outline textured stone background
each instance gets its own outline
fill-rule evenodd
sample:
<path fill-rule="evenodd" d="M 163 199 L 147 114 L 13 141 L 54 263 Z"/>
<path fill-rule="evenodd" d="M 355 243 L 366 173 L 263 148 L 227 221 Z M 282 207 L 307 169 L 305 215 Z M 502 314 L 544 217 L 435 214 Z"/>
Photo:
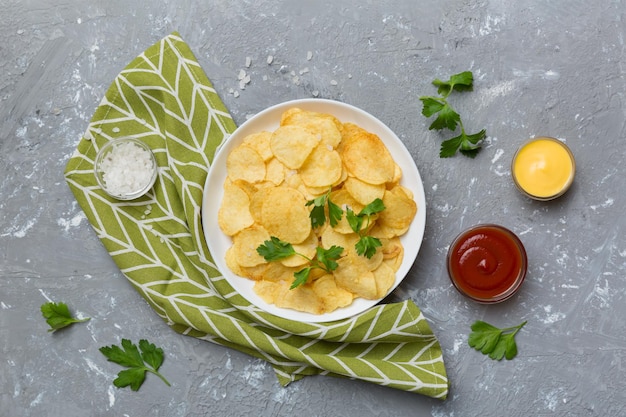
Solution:
<path fill-rule="evenodd" d="M 0 413 L 4 416 L 213 416 L 240 415 L 269 416 L 546 416 L 626 416 L 626 262 L 624 170 L 625 89 L 624 46 L 626 4 L 622 1 L 542 0 L 302 1 L 232 0 L 194 1 L 0 0 L 0 265 Z M 311 377 L 281 389 L 269 365 L 241 353 L 173 333 L 125 280 L 102 247 L 63 180 L 62 170 L 110 82 L 131 59 L 174 29 L 186 40 L 238 123 L 274 103 L 316 95 L 345 102 L 367 110 L 391 127 L 411 151 L 424 181 L 428 205 L 425 240 L 414 267 L 392 298 L 415 300 L 430 321 L 443 346 L 451 384 L 450 398 L 445 402 L 369 384 L 326 377 Z M 464 299 L 450 286 L 444 264 L 448 244 L 461 230 L 481 222 L 497 222 L 514 230 L 526 245 L 531 266 L 521 293 L 502 305 L 482 306 Z M 566 196 L 548 204 L 522 198 L 513 186 L 508 165 L 519 143 L 534 135 L 552 135 L 567 141 L 578 159 L 576 183 Z M 460 157 L 444 160 L 437 157 L 441 135 L 429 131 L 417 97 L 435 92 L 429 81 L 465 70 L 475 72 L 475 91 L 454 99 L 470 130 L 486 128 L 490 137 L 476 160 Z M 122 337 L 137 340 L 143 336 L 163 347 L 167 355 L 162 371 L 174 385 L 170 388 L 150 376 L 139 392 L 115 389 L 111 382 L 120 367 L 108 363 L 96 348 L 118 342 Z M 519 356 L 514 361 L 494 362 L 467 347 L 468 326 L 478 318 L 503 326 L 529 321 L 518 337 Z M 68 302 L 79 316 L 90 316 L 93 320 L 58 334 L 48 334 L 38 307 L 49 299 Z M 241 91 L 237 74 L 245 68 L 251 81 Z"/>

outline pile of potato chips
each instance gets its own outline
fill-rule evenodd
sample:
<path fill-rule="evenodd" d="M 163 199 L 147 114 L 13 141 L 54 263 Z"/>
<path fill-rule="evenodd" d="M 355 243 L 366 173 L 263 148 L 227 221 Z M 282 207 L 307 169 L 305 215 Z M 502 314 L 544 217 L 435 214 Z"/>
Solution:
<path fill-rule="evenodd" d="M 352 123 L 342 123 L 332 115 L 292 108 L 282 114 L 279 128 L 272 132 L 263 131 L 249 135 L 227 157 L 227 178 L 224 184 L 224 195 L 218 214 L 218 223 L 223 232 L 232 237 L 233 245 L 226 251 L 226 263 L 235 274 L 255 281 L 254 290 L 265 301 L 276 306 L 316 314 L 328 313 L 351 304 L 356 297 L 374 300 L 384 297 L 395 282 L 395 275 L 402 262 L 404 250 L 399 238 L 407 231 L 418 210 L 411 191 L 399 184 L 402 172 L 379 137 Z M 353 232 L 344 215 L 337 225 L 332 228 L 328 223 L 316 228 L 311 227 L 310 209 L 306 202 L 325 194 L 332 188 L 329 199 L 345 211 L 349 207 L 356 213 L 377 198 L 382 199 L 386 209 L 373 216 L 366 234 L 380 239 L 382 245 L 372 257 L 359 256 L 354 247 L 360 236 Z M 257 253 L 257 248 L 273 236 L 292 244 L 296 252 L 314 259 L 318 245 L 326 249 L 334 245 L 345 248 L 336 269 L 330 274 L 320 269 L 313 269 L 306 284 L 290 289 L 295 273 L 308 265 L 309 260 L 295 254 L 279 261 L 268 262 Z"/>

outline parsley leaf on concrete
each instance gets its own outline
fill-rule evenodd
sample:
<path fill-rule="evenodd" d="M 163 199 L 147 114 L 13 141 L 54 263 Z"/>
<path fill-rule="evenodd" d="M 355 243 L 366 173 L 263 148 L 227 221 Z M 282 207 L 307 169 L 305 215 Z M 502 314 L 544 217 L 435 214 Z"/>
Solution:
<path fill-rule="evenodd" d="M 157 375 L 166 385 L 171 386 L 167 380 L 158 370 L 163 362 L 164 354 L 162 349 L 142 338 L 137 346 L 127 339 L 122 339 L 121 347 L 115 345 L 102 347 L 98 350 L 110 361 L 118 364 L 124 367 L 129 368 L 119 372 L 117 377 L 112 383 L 119 388 L 130 386 L 131 390 L 137 391 L 143 383 L 147 372 Z"/>
<path fill-rule="evenodd" d="M 469 336 L 468 341 L 468 345 L 495 360 L 500 360 L 505 357 L 508 360 L 513 359 L 517 354 L 517 348 L 515 340 L 515 336 L 519 331 L 527 322 L 525 321 L 516 326 L 501 329 L 483 321 L 477 321 L 470 326 L 472 331 Z"/>
<path fill-rule="evenodd" d="M 446 140 L 441 144 L 440 155 L 441 159 L 456 155 L 457 151 L 468 157 L 474 158 L 481 148 L 482 142 L 486 136 L 486 131 L 485 129 L 473 134 L 468 134 L 459 114 L 454 110 L 448 101 L 448 96 L 454 91 L 461 92 L 473 90 L 473 74 L 469 71 L 465 71 L 458 74 L 452 75 L 449 80 L 444 81 L 436 79 L 432 82 L 437 88 L 440 96 L 425 96 L 419 97 L 423 105 L 422 114 L 426 117 L 437 115 L 435 119 L 429 127 L 429 130 L 440 130 L 447 129 L 453 131 L 460 127 L 460 134 L 450 139 Z"/>
<path fill-rule="evenodd" d="M 78 319 L 74 318 L 70 312 L 68 306 L 62 302 L 57 303 L 51 302 L 43 304 L 40 308 L 43 316 L 50 327 L 49 332 L 53 332 L 75 323 L 84 322 L 90 320 L 90 318 Z"/>

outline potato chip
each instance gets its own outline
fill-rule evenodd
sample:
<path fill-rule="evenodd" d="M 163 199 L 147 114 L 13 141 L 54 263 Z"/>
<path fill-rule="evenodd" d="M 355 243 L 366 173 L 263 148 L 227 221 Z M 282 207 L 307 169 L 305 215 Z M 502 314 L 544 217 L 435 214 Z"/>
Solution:
<path fill-rule="evenodd" d="M 341 233 L 336 230 L 336 228 L 330 227 L 326 227 L 321 234 L 321 239 L 320 241 L 321 245 L 324 249 L 328 249 L 333 246 L 336 246 L 344 248 L 344 251 L 354 247 L 357 242 L 358 242 L 359 238 L 357 234 L 353 232 L 351 233 Z"/>
<path fill-rule="evenodd" d="M 261 225 L 268 231 L 270 235 L 278 238 L 283 241 L 295 244 L 303 242 L 309 235 L 311 231 L 311 225 L 309 215 L 309 210 L 306 206 L 306 201 L 302 194 L 298 191 L 288 187 L 271 188 L 265 195 L 261 207 Z"/>
<path fill-rule="evenodd" d="M 404 248 L 399 238 L 400 237 L 395 237 L 391 239 L 381 239 L 382 246 L 380 249 L 383 255 L 383 263 L 385 263 L 389 266 L 396 272 L 398 271 L 402 263 L 404 255 Z"/>
<path fill-rule="evenodd" d="M 342 161 L 339 153 L 332 149 L 329 149 L 329 146 L 322 143 L 314 149 L 301 167 L 300 173 L 303 183 L 309 187 L 328 187 L 337 181 L 341 177 L 342 171 Z"/>
<path fill-rule="evenodd" d="M 298 125 L 303 127 L 310 131 L 315 135 L 321 137 L 322 142 L 332 146 L 335 149 L 342 139 L 343 124 L 338 119 L 331 115 L 312 111 L 306 111 L 299 108 L 292 108 L 282 113 L 280 125 Z"/>
<path fill-rule="evenodd" d="M 354 199 L 363 205 L 366 205 L 378 198 L 382 199 L 385 191 L 385 184 L 369 184 L 354 177 L 348 177 L 344 182 L 344 187 Z"/>
<path fill-rule="evenodd" d="M 254 221 L 249 208 L 250 200 L 247 193 L 230 181 L 226 181 L 224 185 L 224 194 L 221 205 L 218 211 L 218 224 L 220 228 L 226 235 L 231 236 L 235 235 L 240 231 L 252 225 Z"/>
<path fill-rule="evenodd" d="M 401 229 L 408 228 L 410 224 L 415 216 L 417 211 L 417 207 L 415 202 L 407 197 L 403 190 L 397 186 L 392 189 L 384 192 L 383 202 L 386 208 L 381 212 L 379 214 L 379 224 L 388 226 L 394 229 Z"/>
<path fill-rule="evenodd" d="M 283 182 L 285 178 L 285 166 L 276 158 L 272 158 L 266 162 L 266 175 L 265 180 L 270 182 L 277 186 Z"/>
<path fill-rule="evenodd" d="M 301 167 L 310 154 L 320 141 L 318 138 L 306 130 L 297 126 L 289 125 L 279 127 L 279 128 L 273 132 L 270 142 L 272 152 L 277 159 L 290 169 L 297 169 Z"/>
<path fill-rule="evenodd" d="M 382 298 L 386 296 L 389 290 L 395 282 L 395 272 L 390 266 L 385 263 L 381 263 L 377 269 L 373 271 L 374 278 L 376 283 L 376 298 Z"/>
<path fill-rule="evenodd" d="M 295 273 L 302 268 L 287 267 L 279 262 L 269 262 L 266 264 L 262 264 L 256 267 L 248 268 L 241 268 L 245 275 L 251 279 L 259 281 L 260 280 L 271 281 L 276 282 L 281 281 L 293 282 Z M 265 268 L 260 268 L 260 266 L 265 266 Z"/>
<path fill-rule="evenodd" d="M 233 181 L 240 180 L 244 180 L 250 183 L 260 182 L 264 180 L 266 175 L 265 162 L 259 153 L 251 147 L 244 143 L 234 148 L 228 156 L 226 162 L 228 177 Z"/>
<path fill-rule="evenodd" d="M 261 131 L 263 132 L 254 133 L 247 136 L 243 139 L 243 142 L 251 147 L 262 157 L 264 161 L 268 161 L 274 156 L 271 150 L 270 143 L 271 136 L 271 132 L 265 131 Z"/>
<path fill-rule="evenodd" d="M 246 276 L 238 262 L 237 255 L 236 250 L 235 252 L 234 246 L 230 246 L 226 251 L 225 256 L 225 260 L 226 264 L 231 271 L 237 275 L 242 276 Z"/>
<path fill-rule="evenodd" d="M 262 226 L 254 225 L 243 230 L 233 237 L 233 244 L 238 264 L 242 267 L 253 267 L 267 262 L 263 257 L 258 254 L 257 248 L 270 238 L 270 234 Z"/>
<path fill-rule="evenodd" d="M 341 157 L 348 171 L 354 176 L 364 182 L 371 184 L 384 184 L 391 181 L 394 177 L 395 167 L 395 163 L 388 150 L 378 136 L 374 134 L 361 129 L 360 133 L 344 145 L 340 150 Z"/>
<path fill-rule="evenodd" d="M 311 259 L 315 257 L 316 253 L 316 249 L 318 245 L 318 239 L 315 233 L 311 232 L 309 236 L 306 240 L 301 243 L 293 245 L 294 250 L 299 254 L 303 255 Z M 309 261 L 302 256 L 296 254 L 291 256 L 280 261 L 284 265 L 290 267 L 296 267 L 306 265 Z"/>
<path fill-rule="evenodd" d="M 338 223 L 334 228 L 337 232 L 346 234 L 353 233 L 353 231 L 348 222 L 345 213 L 348 208 L 352 209 L 355 213 L 359 213 L 363 209 L 364 205 L 361 204 L 354 199 L 347 190 L 343 189 L 331 192 L 330 197 L 331 201 L 339 206 L 345 212 L 341 219 Z"/>
<path fill-rule="evenodd" d="M 274 304 L 278 307 L 283 308 L 288 308 L 313 314 L 320 314 L 324 313 L 322 300 L 317 295 L 310 286 L 300 286 L 293 289 L 289 289 L 291 284 L 285 281 L 272 282 L 270 281 L 257 281 L 254 286 L 254 291 L 267 302 Z"/>
<path fill-rule="evenodd" d="M 310 285 L 313 290 L 322 301 L 324 312 L 331 312 L 339 308 L 345 307 L 349 305 L 353 302 L 354 296 L 351 292 L 337 286 L 335 278 L 332 274 L 325 274 Z"/>
<path fill-rule="evenodd" d="M 333 272 L 337 285 L 342 288 L 360 297 L 371 300 L 377 298 L 377 291 L 376 282 L 373 273 L 367 267 L 362 257 L 351 254 L 337 260 L 338 266 Z"/>

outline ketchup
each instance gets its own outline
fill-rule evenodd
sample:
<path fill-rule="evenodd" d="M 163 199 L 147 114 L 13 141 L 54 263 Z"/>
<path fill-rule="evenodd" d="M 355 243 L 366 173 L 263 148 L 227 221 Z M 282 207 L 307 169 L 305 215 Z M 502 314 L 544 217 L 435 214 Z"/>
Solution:
<path fill-rule="evenodd" d="M 527 257 L 523 245 L 517 236 L 509 230 L 501 226 L 490 224 L 474 226 L 460 234 L 453 242 L 448 252 L 448 271 L 453 285 L 463 294 L 479 302 L 486 303 L 495 303 L 506 300 L 516 292 L 524 280 L 527 268 Z"/>

